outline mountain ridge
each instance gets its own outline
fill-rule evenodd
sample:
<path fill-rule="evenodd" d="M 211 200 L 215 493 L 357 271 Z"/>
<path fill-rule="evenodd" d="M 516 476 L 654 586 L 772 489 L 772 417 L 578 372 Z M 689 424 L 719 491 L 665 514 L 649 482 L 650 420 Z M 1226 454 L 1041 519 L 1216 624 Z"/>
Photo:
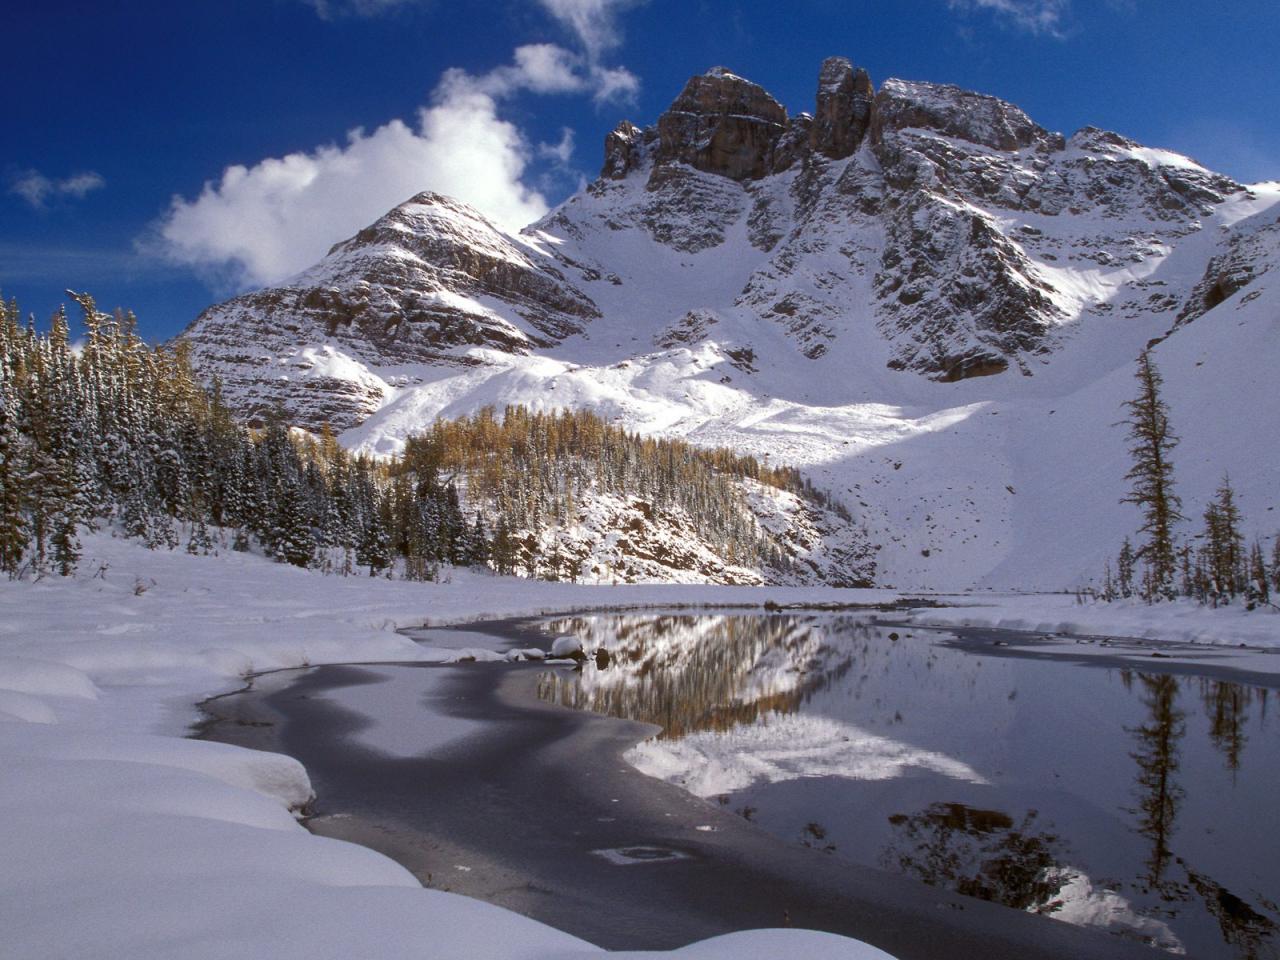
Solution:
<path fill-rule="evenodd" d="M 344 428 L 343 442 L 372 451 L 396 449 L 404 436 L 435 418 L 513 402 L 540 408 L 587 406 L 632 428 L 789 460 L 836 494 L 881 543 L 882 582 L 921 587 L 972 584 L 1062 587 L 1085 580 L 1113 540 L 1122 534 L 1123 451 L 1106 439 L 1107 494 L 1082 489 L 1101 519 L 1064 558 L 1046 559 L 1026 545 L 1020 446 L 1041 440 L 980 423 L 1003 413 L 1009 426 L 1106 381 L 1115 407 L 1091 425 L 1100 433 L 1120 416 L 1124 366 L 1151 341 L 1201 340 L 1204 317 L 1247 301 L 1250 319 L 1272 300 L 1260 282 L 1276 256 L 1268 237 L 1280 188 L 1239 185 L 1187 159 L 1089 126 L 1068 137 L 1047 131 L 1010 103 L 945 85 L 887 79 L 878 89 L 848 60 L 830 57 L 821 67 L 814 114 L 790 115 L 762 88 L 722 68 L 694 77 L 652 127 L 623 122 L 606 136 L 601 177 L 517 236 L 506 234 L 453 200 L 419 194 L 287 284 L 209 308 L 185 333 L 202 374 L 221 378 L 229 403 L 250 420 L 279 405 L 296 421 Z M 1265 483 L 1245 481 L 1245 504 L 1263 512 L 1276 504 Z M 1052 500 L 1052 484 L 1042 478 L 1031 499 Z"/>

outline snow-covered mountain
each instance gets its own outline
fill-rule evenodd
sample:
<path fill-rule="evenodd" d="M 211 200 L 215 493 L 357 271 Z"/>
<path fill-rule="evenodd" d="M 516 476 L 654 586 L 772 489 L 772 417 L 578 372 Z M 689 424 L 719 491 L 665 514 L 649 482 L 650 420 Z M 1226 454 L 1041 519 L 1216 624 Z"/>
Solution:
<path fill-rule="evenodd" d="M 1012 104 L 950 86 L 888 79 L 876 90 L 866 72 L 834 57 L 821 66 L 814 114 L 791 115 L 764 89 L 719 67 L 692 79 L 653 127 L 622 123 L 607 137 L 601 177 L 518 236 L 507 235 L 466 205 L 429 193 L 412 198 L 281 287 L 250 293 L 206 310 L 185 333 L 200 371 L 221 378 L 228 401 L 250 419 L 278 405 L 301 424 L 332 422 L 349 445 L 387 453 L 431 419 L 514 402 L 540 408 L 588 406 L 637 431 L 675 435 L 798 465 L 818 484 L 835 492 L 883 548 L 877 556 L 880 582 L 901 587 L 1066 587 L 1090 578 L 1136 520 L 1132 507 L 1119 505 L 1127 466 L 1120 403 L 1133 394 L 1132 361 L 1152 341 L 1182 442 L 1174 463 L 1189 515 L 1196 516 L 1227 469 L 1256 533 L 1280 528 L 1279 392 L 1273 372 L 1280 361 L 1280 294 L 1266 274 L 1280 259 L 1280 183 L 1243 186 L 1184 157 L 1089 127 L 1067 138 L 1043 129 Z"/>

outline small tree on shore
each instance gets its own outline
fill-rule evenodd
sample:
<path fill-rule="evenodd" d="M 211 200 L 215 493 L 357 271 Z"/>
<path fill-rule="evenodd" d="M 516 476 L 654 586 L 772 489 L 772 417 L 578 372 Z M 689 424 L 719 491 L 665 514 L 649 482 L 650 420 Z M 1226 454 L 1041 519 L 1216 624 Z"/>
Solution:
<path fill-rule="evenodd" d="M 1183 518 L 1180 499 L 1174 491 L 1173 469 L 1170 454 L 1179 441 L 1170 426 L 1167 406 L 1160 395 L 1162 379 L 1148 351 L 1139 356 L 1137 375 L 1139 386 L 1137 397 L 1125 403 L 1133 464 L 1126 477 L 1132 484 L 1130 491 L 1121 501 L 1136 504 L 1142 512 L 1143 520 L 1140 530 L 1144 537 L 1135 554 L 1147 565 L 1143 581 L 1144 600 L 1171 599 L 1175 596 L 1177 557 L 1173 536 L 1173 525 Z"/>
<path fill-rule="evenodd" d="M 1205 510 L 1205 519 L 1203 555 L 1213 597 L 1223 599 L 1234 597 L 1245 589 L 1245 555 L 1240 513 L 1235 501 L 1235 495 L 1228 476 L 1224 475 L 1222 483 L 1216 492 L 1215 498 Z"/>
<path fill-rule="evenodd" d="M 1271 586 L 1273 591 L 1280 596 L 1280 531 L 1274 536 L 1271 560 Z"/>
<path fill-rule="evenodd" d="M 1120 597 L 1127 598 L 1132 597 L 1133 591 L 1135 557 L 1130 539 L 1126 537 L 1123 542 L 1117 561 L 1117 577 L 1116 586 Z"/>

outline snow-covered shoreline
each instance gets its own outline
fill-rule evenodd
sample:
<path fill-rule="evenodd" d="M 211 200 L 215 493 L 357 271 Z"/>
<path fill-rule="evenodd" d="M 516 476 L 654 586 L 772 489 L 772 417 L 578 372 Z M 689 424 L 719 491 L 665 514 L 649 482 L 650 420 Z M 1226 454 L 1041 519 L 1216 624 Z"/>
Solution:
<path fill-rule="evenodd" d="M 509 580 L 462 572 L 442 584 L 323 576 L 239 553 L 210 558 L 146 550 L 131 542 L 91 534 L 77 578 L 0 584 L 0 759 L 9 775 L 0 780 L 0 922 L 5 930 L 0 957 L 407 957 L 423 955 L 425 943 L 434 957 L 567 957 L 596 952 L 595 947 L 498 908 L 420 887 L 406 870 L 371 850 L 310 835 L 291 815 L 312 793 L 305 769 L 288 757 L 186 739 L 201 699 L 239 687 L 251 672 L 323 663 L 451 659 L 459 650 L 419 644 L 395 632 L 397 628 L 601 608 L 891 602 L 896 591 L 811 588 L 658 586 L 591 587 Z M 991 605 L 919 611 L 919 623 L 1067 624 L 1093 632 L 1125 633 L 1125 623 L 1197 638 L 1280 647 L 1280 616 L 1175 608 L 1077 607 L 1072 597 L 956 598 Z M 689 956 L 763 956 L 798 949 L 815 956 L 884 956 L 836 937 L 787 930 L 686 950 Z M 453 643 L 476 643 L 475 634 L 461 633 Z"/>
<path fill-rule="evenodd" d="M 292 758 L 184 738 L 198 715 L 198 701 L 239 687 L 254 672 L 319 663 L 450 659 L 459 651 L 420 645 L 394 631 L 401 627 L 597 607 L 609 602 L 653 606 L 706 601 L 706 587 L 596 588 L 502 580 L 462 572 L 445 584 L 329 577 L 231 552 L 214 559 L 146 550 L 134 543 L 93 534 L 85 538 L 84 561 L 76 578 L 0 584 L 0 760 L 8 775 L 0 779 L 0 957 L 27 960 L 58 957 L 348 958 L 352 957 L 565 958 L 602 952 L 583 941 L 496 907 L 422 887 L 407 870 L 367 848 L 312 836 L 291 813 L 312 795 L 306 771 Z M 883 958 L 881 952 L 829 934 L 788 931 L 736 936 L 688 950 L 696 957 L 765 955 L 798 948 L 817 956 Z M 715 593 L 724 603 L 832 598 L 833 591 L 731 588 Z M 893 595 L 869 590 L 868 602 Z"/>
<path fill-rule="evenodd" d="M 1242 603 L 1214 609 L 1187 599 L 1150 605 L 1137 600 L 1078 602 L 1074 594 L 970 594 L 946 599 L 956 605 L 915 610 L 910 619 L 923 626 L 952 627 L 986 627 L 1042 633 L 1097 637 L 1137 638 L 1187 644 L 1241 646 L 1271 649 L 1280 648 L 1280 608 L 1266 608 L 1246 611 Z M 1279 664 L 1269 672 L 1280 671 Z"/>

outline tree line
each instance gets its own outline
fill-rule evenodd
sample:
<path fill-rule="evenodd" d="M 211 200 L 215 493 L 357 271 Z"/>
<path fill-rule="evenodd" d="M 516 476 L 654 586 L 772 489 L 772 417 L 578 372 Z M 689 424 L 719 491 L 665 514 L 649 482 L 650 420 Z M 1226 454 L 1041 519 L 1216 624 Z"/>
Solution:
<path fill-rule="evenodd" d="M 786 567 L 786 554 L 755 519 L 743 489 L 744 480 L 784 489 L 831 509 L 841 509 L 791 469 L 766 466 L 723 449 L 704 451 L 679 441 L 639 437 L 582 410 L 538 414 L 517 406 L 438 423 L 408 440 L 401 456 L 378 459 L 345 451 L 327 428 L 318 436 L 291 429 L 279 417 L 258 431 L 234 421 L 216 386 L 205 390 L 192 371 L 184 342 L 153 348 L 140 339 L 132 313 L 101 313 L 90 296 L 68 292 L 83 312 L 84 336 L 73 346 L 66 312 L 59 308 L 46 333 L 21 322 L 17 303 L 0 301 L 0 570 L 11 577 L 72 574 L 80 560 L 82 530 L 107 527 L 150 546 L 206 554 L 219 549 L 258 550 L 282 562 L 340 573 L 397 571 L 412 579 L 433 579 L 443 564 L 486 566 L 500 573 L 546 578 L 577 577 L 557 558 L 556 531 L 582 519 L 584 501 L 603 492 L 683 513 L 703 540 L 727 562 L 755 567 Z"/>
<path fill-rule="evenodd" d="M 1143 517 L 1136 544 L 1126 536 L 1113 567 L 1107 560 L 1100 597 L 1107 600 L 1138 597 L 1149 603 L 1184 596 L 1215 606 L 1241 598 L 1248 608 L 1271 603 L 1272 592 L 1280 594 L 1280 533 L 1274 537 L 1269 557 L 1258 539 L 1246 545 L 1245 525 L 1229 476 L 1225 475 L 1202 516 L 1202 527 L 1194 542 L 1178 536 L 1178 526 L 1187 521 L 1175 484 L 1171 454 L 1180 442 L 1170 423 L 1168 407 L 1161 395 L 1163 380 L 1148 351 L 1139 357 L 1136 375 L 1139 388 L 1136 396 L 1125 404 L 1132 465 L 1126 477 L 1132 485 L 1122 501 L 1137 505 Z"/>

